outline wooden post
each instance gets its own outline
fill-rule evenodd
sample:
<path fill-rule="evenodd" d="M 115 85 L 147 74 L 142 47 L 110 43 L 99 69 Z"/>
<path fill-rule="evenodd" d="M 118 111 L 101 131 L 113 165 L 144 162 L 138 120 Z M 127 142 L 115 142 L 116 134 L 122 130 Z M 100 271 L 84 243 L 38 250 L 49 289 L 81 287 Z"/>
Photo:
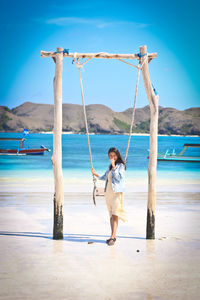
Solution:
<path fill-rule="evenodd" d="M 159 97 L 155 95 L 150 79 L 148 65 L 148 59 L 146 59 L 146 55 L 148 55 L 146 46 L 140 47 L 141 65 L 145 59 L 144 65 L 143 63 L 142 73 L 144 84 L 150 107 L 150 147 L 148 173 L 148 195 L 147 216 L 146 235 L 146 239 L 155 239 L 155 214 L 156 192 L 156 180 L 157 158 L 157 145 L 158 123 L 158 103 Z"/>
<path fill-rule="evenodd" d="M 63 52 L 62 54 L 63 48 L 58 47 L 56 57 L 54 60 L 56 64 L 55 67 L 55 75 L 53 83 L 54 89 L 54 119 L 53 142 L 53 151 L 52 160 L 54 176 L 54 190 L 55 188 L 54 197 L 54 216 L 53 235 L 53 239 L 63 239 L 63 213 L 64 191 L 63 181 L 62 166 L 62 80 L 63 58 Z"/>

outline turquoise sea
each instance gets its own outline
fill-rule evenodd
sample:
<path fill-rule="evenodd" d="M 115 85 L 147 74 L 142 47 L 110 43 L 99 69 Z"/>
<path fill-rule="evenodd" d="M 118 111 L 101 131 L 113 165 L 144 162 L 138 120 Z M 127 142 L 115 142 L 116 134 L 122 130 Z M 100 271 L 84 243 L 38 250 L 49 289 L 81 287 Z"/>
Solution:
<path fill-rule="evenodd" d="M 25 178 L 32 177 L 44 178 L 53 176 L 51 157 L 53 149 L 53 134 L 40 134 L 30 133 L 27 137 L 26 144 L 31 148 L 37 148 L 43 145 L 51 149 L 51 152 L 47 152 L 43 155 L 31 156 L 0 156 L 0 178 L 19 177 Z M 63 172 L 64 176 L 76 178 L 81 178 L 91 177 L 89 152 L 86 135 L 68 134 L 63 134 L 62 138 L 63 160 Z M 107 154 L 109 147 L 117 147 L 124 158 L 128 137 L 125 135 L 90 135 L 91 148 L 93 157 L 93 164 L 96 171 L 100 175 L 104 173 L 107 167 L 110 162 Z M 148 166 L 148 162 L 149 136 L 132 136 L 127 162 L 127 175 L 130 177 L 141 177 L 147 174 Z M 200 179 L 200 163 L 178 162 L 166 162 L 158 161 L 157 169 L 158 175 L 162 177 L 185 178 L 189 178 Z M 176 153 L 179 153 L 183 148 L 184 143 L 200 143 L 200 137 L 158 136 L 158 153 L 164 153 L 168 149 L 175 147 Z M 8 142 L 0 141 L 0 148 L 18 148 L 18 142 L 14 141 Z M 0 137 L 20 138 L 23 137 L 23 133 L 0 133 Z M 200 149 L 192 149 L 184 154 L 192 155 L 196 155 L 200 156 Z"/>

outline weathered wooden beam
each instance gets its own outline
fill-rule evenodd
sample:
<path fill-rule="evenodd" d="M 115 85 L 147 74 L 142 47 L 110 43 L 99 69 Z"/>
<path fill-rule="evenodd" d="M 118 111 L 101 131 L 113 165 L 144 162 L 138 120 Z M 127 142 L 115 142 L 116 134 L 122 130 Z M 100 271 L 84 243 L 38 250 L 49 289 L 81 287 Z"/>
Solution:
<path fill-rule="evenodd" d="M 61 52 L 64 48 L 57 48 L 58 53 L 56 54 L 55 67 L 55 75 L 53 83 L 54 89 L 54 118 L 53 141 L 53 151 L 52 160 L 54 176 L 54 190 L 55 188 L 54 197 L 54 216 L 53 235 L 53 239 L 63 239 L 63 213 L 64 191 L 63 181 L 62 166 L 62 81 L 63 59 L 63 53 Z"/>
<path fill-rule="evenodd" d="M 158 102 L 159 98 L 158 95 L 155 95 L 150 79 L 148 64 L 145 53 L 147 53 L 147 47 L 145 46 L 140 47 L 141 61 L 141 65 L 143 62 L 142 72 L 144 84 L 146 92 L 150 107 L 150 146 L 148 172 L 148 197 L 147 214 L 146 237 L 148 239 L 155 239 L 155 214 L 156 192 L 156 180 L 157 158 L 157 145 L 158 123 Z"/>
<path fill-rule="evenodd" d="M 116 54 L 100 52 L 101 53 L 63 53 L 63 56 L 66 57 L 75 58 L 73 57 L 80 58 L 94 58 L 111 59 L 135 59 L 139 60 L 140 58 L 141 57 L 137 54 Z M 41 57 L 56 57 L 57 53 L 58 52 L 50 52 L 41 50 Z M 153 60 L 152 59 L 157 57 L 157 53 L 148 53 L 148 56 L 149 60 Z"/>

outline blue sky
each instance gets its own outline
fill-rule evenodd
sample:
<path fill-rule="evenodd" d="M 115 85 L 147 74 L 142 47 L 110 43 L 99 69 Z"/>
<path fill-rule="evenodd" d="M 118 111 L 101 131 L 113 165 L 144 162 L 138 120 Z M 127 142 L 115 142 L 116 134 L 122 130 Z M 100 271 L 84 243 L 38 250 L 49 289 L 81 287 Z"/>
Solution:
<path fill-rule="evenodd" d="M 200 43 L 199 36 L 200 22 L 199 10 L 200 6 L 199 1 L 170 1 L 126 1 L 103 1 L 45 1 L 9 1 L 1 0 L 0 24 L 1 42 L 1 92 L 0 96 L 1 104 L 12 108 L 21 104 L 26 101 L 30 101 L 38 103 L 53 103 L 53 80 L 55 69 L 55 65 L 52 58 L 40 58 L 40 50 L 55 51 L 57 47 L 69 48 L 71 52 L 96 52 L 125 53 L 138 53 L 140 45 L 147 45 L 149 52 L 158 52 L 158 57 L 149 64 L 151 79 L 159 94 L 159 105 L 166 107 L 172 107 L 182 110 L 187 108 L 200 106 L 200 92 L 199 59 Z M 116 60 L 100 60 L 94 59 L 84 66 L 83 75 L 84 90 L 86 104 L 100 103 L 108 106 L 116 111 L 122 111 L 132 106 L 136 79 L 137 70 Z M 70 58 L 65 58 L 63 66 L 63 102 L 81 104 L 80 89 L 78 73 Z M 140 80 L 137 107 L 149 105 L 144 89 L 142 80 Z"/>

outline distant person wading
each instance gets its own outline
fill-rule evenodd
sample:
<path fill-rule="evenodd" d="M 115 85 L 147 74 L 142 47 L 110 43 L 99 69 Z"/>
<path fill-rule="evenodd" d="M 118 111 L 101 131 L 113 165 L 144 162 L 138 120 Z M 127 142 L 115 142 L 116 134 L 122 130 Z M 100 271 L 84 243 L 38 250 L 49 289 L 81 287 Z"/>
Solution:
<path fill-rule="evenodd" d="M 123 161 L 119 151 L 115 148 L 110 148 L 108 152 L 108 156 L 111 163 L 108 167 L 104 175 L 100 176 L 95 172 L 94 168 L 91 169 L 92 174 L 96 176 L 100 180 L 106 180 L 105 187 L 105 194 L 106 202 L 110 217 L 111 237 L 106 241 L 108 245 L 114 245 L 116 238 L 116 233 L 118 225 L 118 219 L 120 219 L 124 222 L 127 220 L 123 205 L 123 200 L 124 184 L 124 180 L 126 167 L 124 161 Z"/>

